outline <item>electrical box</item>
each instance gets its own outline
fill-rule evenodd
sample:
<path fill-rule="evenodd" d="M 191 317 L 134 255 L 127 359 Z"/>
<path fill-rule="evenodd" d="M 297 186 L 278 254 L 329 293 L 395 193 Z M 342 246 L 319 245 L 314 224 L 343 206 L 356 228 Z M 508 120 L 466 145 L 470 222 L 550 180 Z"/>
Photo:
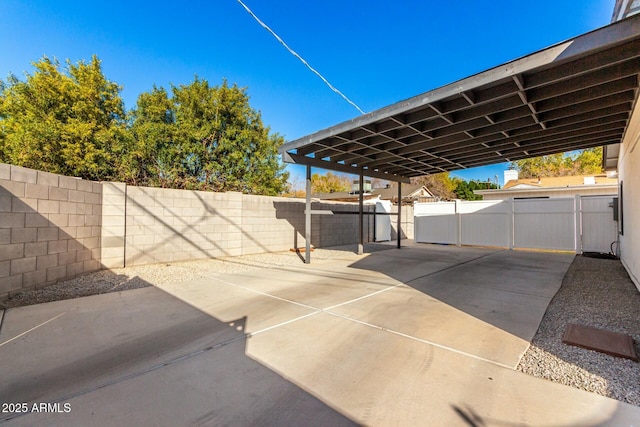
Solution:
<path fill-rule="evenodd" d="M 619 206 L 618 197 L 614 197 L 613 200 L 613 202 L 609 205 L 613 207 L 613 220 L 617 222 L 619 217 Z"/>

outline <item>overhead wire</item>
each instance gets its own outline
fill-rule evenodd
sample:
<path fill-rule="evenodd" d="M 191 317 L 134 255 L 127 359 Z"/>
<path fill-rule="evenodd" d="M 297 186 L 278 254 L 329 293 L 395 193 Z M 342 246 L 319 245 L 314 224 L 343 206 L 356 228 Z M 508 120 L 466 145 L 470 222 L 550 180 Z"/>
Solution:
<path fill-rule="evenodd" d="M 291 54 L 297 58 L 311 71 L 315 74 L 334 92 L 340 96 L 351 105 L 358 110 L 362 114 L 366 113 L 355 103 L 334 86 L 321 74 L 296 52 L 286 44 L 284 40 L 280 37 L 267 25 L 241 0 L 236 0 L 260 25 L 274 36 Z"/>

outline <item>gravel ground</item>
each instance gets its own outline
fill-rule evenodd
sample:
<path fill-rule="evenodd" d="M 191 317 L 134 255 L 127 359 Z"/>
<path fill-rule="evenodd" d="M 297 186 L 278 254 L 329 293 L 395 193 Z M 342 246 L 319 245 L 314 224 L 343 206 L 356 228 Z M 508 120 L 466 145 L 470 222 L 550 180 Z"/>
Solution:
<path fill-rule="evenodd" d="M 531 345 L 516 368 L 522 372 L 640 406 L 640 363 L 568 345 L 562 343 L 562 335 L 570 322 L 632 335 L 636 344 L 636 352 L 640 355 L 640 294 L 636 289 L 619 261 L 598 259 L 577 256 L 567 272 L 560 289 L 551 302 Z M 288 266 L 302 263 L 300 256 L 290 252 L 281 252 L 187 262 L 149 265 L 101 271 L 79 277 L 37 290 L 19 293 L 6 300 L 0 302 L 0 309 L 22 306 L 98 294 L 146 287 L 151 285 L 190 280 L 212 273 L 234 273 L 272 266 Z M 316 260 L 345 258 L 353 255 L 354 246 L 346 246 L 332 249 L 316 249 L 311 256 Z M 365 244 L 365 252 L 373 252 L 394 247 L 380 244 Z"/>
<path fill-rule="evenodd" d="M 565 276 L 561 287 L 552 300 L 531 345 L 516 369 L 525 373 L 612 398 L 640 407 L 640 363 L 561 343 L 567 324 L 574 323 L 631 335 L 635 341 L 636 353 L 640 355 L 640 295 L 624 269 L 620 261 L 577 256 Z"/>
<path fill-rule="evenodd" d="M 159 285 L 190 280 L 206 276 L 212 273 L 230 274 L 272 266 L 281 266 L 302 265 L 304 254 L 300 255 L 292 252 L 280 252 L 174 263 L 155 264 L 100 271 L 81 276 L 36 290 L 20 292 L 5 300 L 0 300 L 0 309 L 5 309 L 86 296 L 142 288 L 155 284 Z M 355 244 L 327 249 L 315 249 L 312 254 L 312 259 L 316 260 L 345 258 L 353 255 L 356 248 Z M 380 244 L 365 244 L 365 253 L 388 249 L 396 246 Z"/>

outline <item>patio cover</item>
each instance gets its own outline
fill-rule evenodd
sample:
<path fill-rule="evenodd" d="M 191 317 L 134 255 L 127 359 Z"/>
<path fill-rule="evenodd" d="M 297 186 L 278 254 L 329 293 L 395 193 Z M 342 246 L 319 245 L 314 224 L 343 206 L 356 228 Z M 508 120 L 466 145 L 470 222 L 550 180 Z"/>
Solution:
<path fill-rule="evenodd" d="M 305 262 L 310 263 L 311 215 L 339 213 L 311 210 L 311 166 L 359 175 L 361 189 L 364 175 L 398 182 L 399 199 L 402 183 L 410 182 L 411 177 L 456 170 L 581 149 L 619 144 L 622 140 L 638 96 L 640 65 L 640 14 L 625 19 L 483 72 L 284 144 L 279 149 L 285 162 L 306 165 Z M 363 198 L 360 191 L 358 254 L 363 252 Z M 398 204 L 398 249 L 401 241 L 401 206 Z M 606 164 L 614 162 L 615 149 L 605 153 Z"/>
<path fill-rule="evenodd" d="M 622 138 L 638 95 L 640 64 L 640 14 L 628 18 L 472 76 L 287 143 L 280 147 L 283 161 L 407 183 L 411 177 L 511 161 L 531 157 L 619 143 Z"/>

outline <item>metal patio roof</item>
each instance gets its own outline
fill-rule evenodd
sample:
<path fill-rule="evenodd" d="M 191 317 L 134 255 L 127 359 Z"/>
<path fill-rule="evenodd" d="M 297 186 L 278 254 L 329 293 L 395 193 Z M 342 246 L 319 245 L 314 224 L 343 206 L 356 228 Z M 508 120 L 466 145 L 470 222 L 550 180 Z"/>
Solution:
<path fill-rule="evenodd" d="M 622 140 L 633 107 L 638 98 L 640 71 L 640 14 L 628 18 L 472 76 L 284 144 L 279 150 L 284 161 L 351 173 L 397 181 L 407 182 L 410 177 L 474 167 L 537 156 L 618 143 Z"/>

